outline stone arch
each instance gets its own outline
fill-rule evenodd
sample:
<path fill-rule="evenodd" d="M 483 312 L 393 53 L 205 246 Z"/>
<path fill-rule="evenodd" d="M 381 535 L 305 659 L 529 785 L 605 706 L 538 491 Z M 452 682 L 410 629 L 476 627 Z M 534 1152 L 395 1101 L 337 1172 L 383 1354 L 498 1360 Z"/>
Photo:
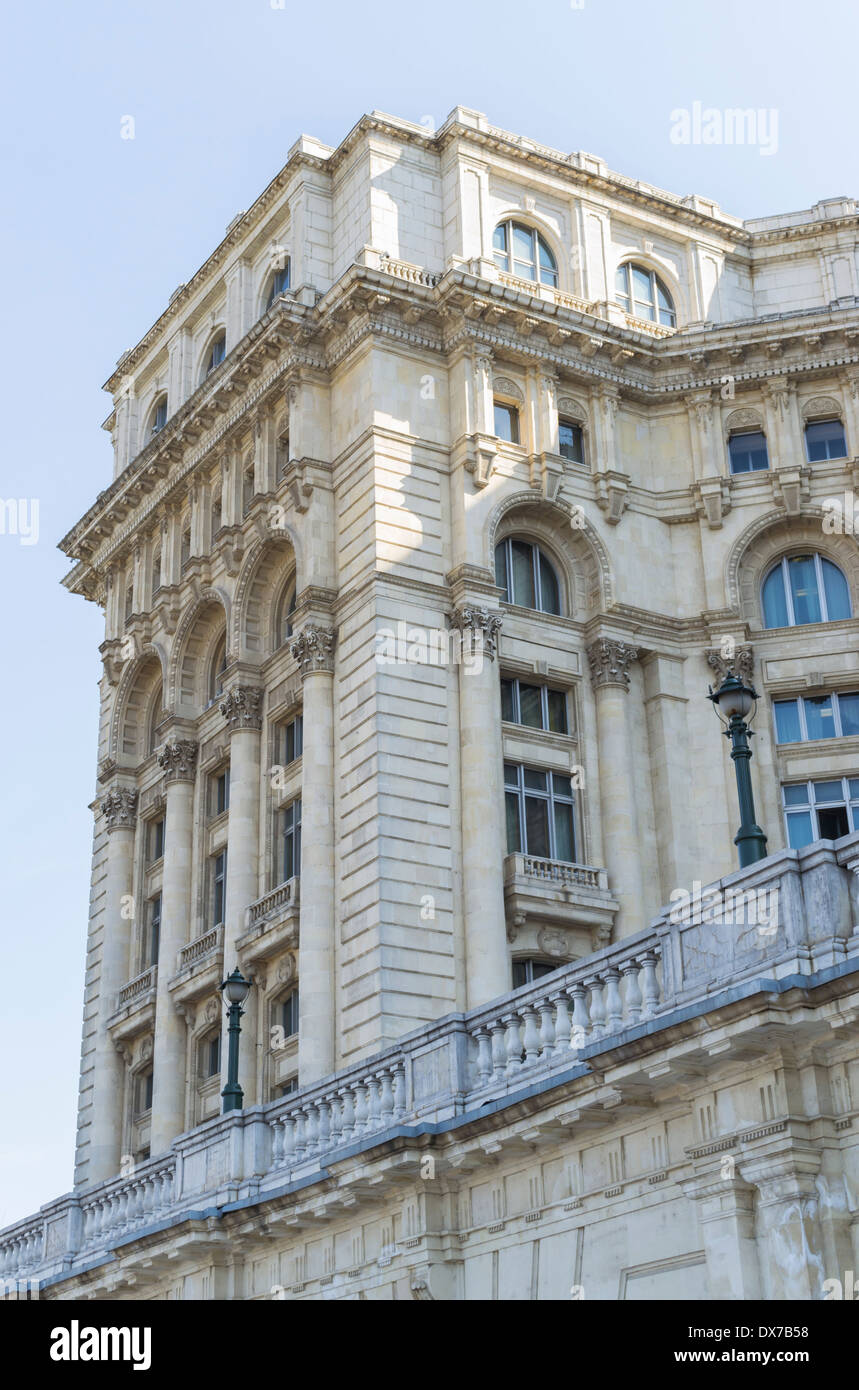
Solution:
<path fill-rule="evenodd" d="M 651 252 L 645 252 L 636 245 L 629 245 L 618 252 L 608 279 L 609 295 L 614 301 L 616 272 L 624 265 L 631 264 L 640 266 L 646 271 L 655 273 L 663 283 L 669 294 L 673 304 L 677 327 L 681 326 L 681 320 L 687 321 L 691 318 L 690 301 L 685 288 L 671 262 Z"/>
<path fill-rule="evenodd" d="M 562 290 L 568 289 L 568 277 L 567 254 L 562 237 L 552 223 L 534 209 L 524 209 L 517 204 L 498 214 L 486 224 L 489 228 L 489 245 L 484 254 L 491 260 L 495 257 L 493 241 L 495 231 L 500 224 L 510 221 L 516 222 L 537 232 L 544 238 L 555 260 L 555 266 L 558 276 L 558 288 Z"/>
<path fill-rule="evenodd" d="M 493 395 L 513 400 L 520 405 L 524 405 L 525 398 L 521 387 L 511 378 L 503 374 L 497 375 L 493 374 Z"/>
<path fill-rule="evenodd" d="M 113 709 L 109 738 L 109 757 L 119 763 L 132 761 L 136 765 L 147 756 L 146 737 L 152 715 L 152 704 L 160 687 L 162 693 L 160 703 L 163 704 L 164 675 L 166 668 L 165 654 L 159 646 L 147 646 L 120 677 Z"/>
<path fill-rule="evenodd" d="M 558 414 L 579 423 L 585 427 L 589 425 L 589 412 L 587 406 L 578 398 L 565 391 L 561 391 L 558 396 L 557 405 Z"/>
<path fill-rule="evenodd" d="M 274 649 L 274 616 L 284 586 L 291 576 L 297 581 L 298 559 L 293 533 L 284 528 L 269 531 L 251 546 L 237 582 L 231 625 L 231 648 L 241 659 L 268 656 Z"/>
<path fill-rule="evenodd" d="M 727 417 L 724 423 L 726 437 L 734 432 L 748 430 L 760 430 L 765 432 L 766 427 L 763 414 L 759 409 L 746 407 L 732 411 Z"/>
<path fill-rule="evenodd" d="M 726 560 L 726 591 L 729 607 L 757 631 L 764 631 L 761 598 L 761 587 L 768 571 L 780 557 L 814 550 L 834 562 L 844 573 L 849 587 L 854 615 L 859 613 L 859 550 L 851 536 L 826 534 L 821 527 L 825 514 L 822 508 L 803 507 L 799 516 L 787 516 L 782 512 L 771 512 L 751 523 L 736 540 Z"/>
<path fill-rule="evenodd" d="M 834 418 L 843 420 L 843 406 L 838 400 L 830 396 L 815 396 L 803 402 L 801 406 L 802 417 L 804 422 L 812 421 L 818 419 L 825 419 Z"/>
<path fill-rule="evenodd" d="M 165 706 L 178 713 L 181 708 L 196 716 L 207 703 L 208 664 L 224 631 L 230 634 L 230 598 L 219 589 L 206 589 L 186 612 L 180 622 L 173 644 L 167 686 L 169 701 L 165 700 Z M 228 661 L 233 654 L 228 648 Z"/>
<path fill-rule="evenodd" d="M 540 542 L 555 561 L 565 596 L 566 616 L 582 621 L 611 607 L 614 602 L 613 584 L 608 554 L 602 541 L 590 522 L 577 514 L 578 525 L 573 526 L 570 509 L 557 502 L 552 502 L 536 492 L 518 492 L 499 503 L 491 514 L 487 530 L 487 566 L 494 574 L 494 555 L 496 543 L 517 530 L 526 538 Z"/>

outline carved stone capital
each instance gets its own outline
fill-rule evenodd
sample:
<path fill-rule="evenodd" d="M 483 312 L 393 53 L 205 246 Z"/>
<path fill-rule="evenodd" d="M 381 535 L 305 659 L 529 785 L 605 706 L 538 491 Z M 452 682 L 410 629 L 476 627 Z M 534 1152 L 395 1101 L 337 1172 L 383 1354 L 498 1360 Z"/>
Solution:
<path fill-rule="evenodd" d="M 638 649 L 626 643 L 610 639 L 600 638 L 587 649 L 587 654 L 590 668 L 592 684 L 595 690 L 610 685 L 618 685 L 628 691 L 630 683 L 628 669 L 631 663 L 638 658 L 639 653 Z"/>
<path fill-rule="evenodd" d="M 303 678 L 315 672 L 334 672 L 334 650 L 336 635 L 334 630 L 321 627 L 311 622 L 304 627 L 291 646 L 291 651 L 298 664 Z"/>
<path fill-rule="evenodd" d="M 726 645 L 721 648 L 709 648 L 705 653 L 708 664 L 717 674 L 719 686 L 732 671 L 747 685 L 751 684 L 754 666 L 753 648 L 749 646 L 737 646 L 730 648 Z M 730 650 L 732 654 L 727 654 Z"/>
<path fill-rule="evenodd" d="M 480 646 L 491 662 L 495 660 L 499 636 L 502 626 L 502 617 L 497 613 L 492 612 L 487 608 L 468 605 L 453 611 L 450 620 L 451 627 L 459 632 L 470 641 L 472 650 Z"/>
<path fill-rule="evenodd" d="M 238 729 L 261 729 L 262 723 L 260 712 L 262 693 L 258 688 L 251 686 L 236 686 L 228 692 L 219 707 L 231 732 Z"/>
<path fill-rule="evenodd" d="M 165 782 L 191 781 L 195 781 L 198 750 L 198 744 L 192 740 L 181 739 L 168 742 L 158 755 L 158 761 L 164 772 Z"/>
<path fill-rule="evenodd" d="M 108 833 L 119 829 L 135 829 L 139 794 L 137 788 L 113 788 L 101 803 L 100 809 L 105 818 Z"/>

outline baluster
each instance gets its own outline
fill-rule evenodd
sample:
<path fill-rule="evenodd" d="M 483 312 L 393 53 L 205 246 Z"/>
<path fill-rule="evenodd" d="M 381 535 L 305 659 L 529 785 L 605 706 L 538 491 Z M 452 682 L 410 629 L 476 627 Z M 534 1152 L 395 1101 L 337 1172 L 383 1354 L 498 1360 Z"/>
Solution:
<path fill-rule="evenodd" d="M 643 998 L 642 1017 L 646 1019 L 652 1018 L 660 1001 L 660 988 L 657 973 L 658 955 L 653 951 L 648 951 L 640 957 L 643 976 Z"/>
<path fill-rule="evenodd" d="M 352 1089 L 355 1097 L 355 1113 L 354 1132 L 356 1136 L 362 1134 L 366 1131 L 368 1114 L 366 1085 L 362 1082 L 353 1083 Z"/>
<path fill-rule="evenodd" d="M 377 1073 L 381 1083 L 380 1109 L 382 1126 L 386 1128 L 391 1125 L 393 1118 L 394 1102 L 393 1079 L 389 1070 L 385 1069 Z"/>
<path fill-rule="evenodd" d="M 139 1181 L 135 1180 L 129 1184 L 127 1191 L 127 1214 L 126 1219 L 128 1228 L 133 1229 L 138 1223 L 140 1195 L 140 1186 Z"/>
<path fill-rule="evenodd" d="M 520 1033 L 521 1022 L 518 1013 L 505 1016 L 504 1021 L 506 1025 L 506 1070 L 508 1078 L 514 1075 L 522 1068 L 522 1045 Z"/>
<path fill-rule="evenodd" d="M 305 1113 L 303 1109 L 299 1108 L 295 1113 L 296 1124 L 295 1137 L 295 1156 L 297 1160 L 301 1160 L 305 1155 L 306 1148 L 305 1119 Z"/>
<path fill-rule="evenodd" d="M 272 1166 L 276 1167 L 280 1165 L 283 1151 L 283 1122 L 281 1117 L 277 1117 L 271 1121 L 272 1139 Z"/>
<path fill-rule="evenodd" d="M 406 1113 L 406 1087 L 405 1066 L 403 1062 L 395 1063 L 393 1070 L 394 1086 L 394 1119 L 396 1123 L 402 1121 Z"/>
<path fill-rule="evenodd" d="M 621 972 L 626 982 L 625 995 L 625 1008 L 627 1025 L 631 1026 L 640 1022 L 642 1006 L 642 994 L 639 984 L 640 963 L 634 959 L 622 965 Z"/>
<path fill-rule="evenodd" d="M 607 1029 L 609 1033 L 617 1032 L 621 1027 L 623 1022 L 623 1005 L 619 989 L 620 971 L 615 967 L 611 967 L 606 970 L 607 995 L 606 997 Z"/>
<path fill-rule="evenodd" d="M 327 1151 L 330 1147 L 330 1129 L 331 1109 L 328 1100 L 324 1099 L 318 1103 L 317 1110 L 318 1123 L 317 1132 L 317 1152 Z"/>
<path fill-rule="evenodd" d="M 341 1099 L 342 1131 L 342 1141 L 346 1143 L 352 1139 L 355 1119 L 352 1091 L 347 1087 L 338 1092 Z"/>
<path fill-rule="evenodd" d="M 474 1036 L 477 1042 L 478 1049 L 476 1066 L 478 1081 L 478 1088 L 482 1088 L 489 1084 L 492 1074 L 492 1057 L 491 1036 L 486 1028 L 479 1028 Z"/>
<path fill-rule="evenodd" d="M 293 1114 L 288 1114 L 282 1118 L 283 1133 L 282 1164 L 289 1165 L 294 1161 L 296 1152 L 296 1122 Z"/>
<path fill-rule="evenodd" d="M 525 1005 L 521 1011 L 524 1018 L 524 1043 L 525 1055 L 524 1066 L 530 1066 L 536 1063 L 539 1057 L 540 1035 L 537 1025 L 538 1019 L 538 1014 L 534 1005 Z"/>
<path fill-rule="evenodd" d="M 549 1061 L 553 1055 L 555 1036 L 555 1030 L 553 1017 L 554 1011 L 553 1002 L 547 998 L 538 1004 L 541 1017 L 540 1040 L 541 1060 Z"/>
<path fill-rule="evenodd" d="M 554 1029 L 555 1033 L 555 1041 L 552 1055 L 559 1058 L 565 1056 L 569 1051 L 571 1044 L 570 1040 L 572 1025 L 572 1020 L 570 1015 L 568 994 L 562 990 L 551 996 L 556 1012 Z"/>
<path fill-rule="evenodd" d="M 306 1118 L 305 1135 L 305 1156 L 309 1157 L 316 1152 L 318 1136 L 318 1123 L 316 1106 L 311 1103 L 303 1107 Z"/>
<path fill-rule="evenodd" d="M 89 1244 L 92 1237 L 93 1223 L 93 1205 L 91 1203 L 83 1208 L 82 1246 L 86 1247 Z"/>
<path fill-rule="evenodd" d="M 339 1145 L 342 1141 L 341 1105 L 337 1094 L 332 1094 L 328 1099 L 328 1103 L 330 1111 L 330 1141 L 333 1146 Z"/>
<path fill-rule="evenodd" d="M 589 1009 L 592 1038 L 601 1038 L 605 1030 L 604 1026 L 606 1014 L 603 993 L 603 979 L 596 977 L 586 983 L 589 993 Z"/>
<path fill-rule="evenodd" d="M 367 1126 L 368 1132 L 374 1132 L 379 1128 L 380 1118 L 380 1106 L 379 1083 L 375 1076 L 367 1078 L 367 1086 L 369 1094 L 368 1113 L 368 1122 Z"/>
<path fill-rule="evenodd" d="M 169 1168 L 162 1170 L 160 1175 L 159 1190 L 159 1198 L 162 1211 L 167 1211 L 172 1207 L 175 1194 L 175 1171 Z"/>
<path fill-rule="evenodd" d="M 507 1057 L 506 1050 L 506 1026 L 503 1019 L 498 1018 L 490 1024 L 490 1029 L 492 1040 L 493 1080 L 498 1083 L 505 1078 Z"/>

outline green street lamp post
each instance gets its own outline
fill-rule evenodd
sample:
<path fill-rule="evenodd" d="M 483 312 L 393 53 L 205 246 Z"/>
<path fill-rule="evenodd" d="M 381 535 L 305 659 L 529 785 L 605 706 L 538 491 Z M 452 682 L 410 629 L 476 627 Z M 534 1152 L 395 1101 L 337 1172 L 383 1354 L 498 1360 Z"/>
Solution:
<path fill-rule="evenodd" d="M 250 989 L 250 982 L 246 981 L 237 967 L 230 976 L 221 983 L 220 989 L 228 1008 L 229 1025 L 228 1078 L 222 1093 L 222 1114 L 235 1110 L 241 1110 L 243 1106 L 243 1092 L 238 1080 L 238 1062 L 240 1027 L 240 1020 L 243 1013 L 242 1006 L 246 999 Z"/>
<path fill-rule="evenodd" d="M 738 848 L 740 867 L 746 868 L 767 856 L 767 838 L 756 822 L 750 767 L 752 752 L 749 740 L 754 736 L 750 726 L 759 696 L 751 685 L 747 686 L 731 671 L 715 692 L 710 688 L 709 698 L 713 703 L 717 713 L 726 725 L 725 735 L 731 742 L 731 756 L 735 766 L 741 821 L 740 828 L 733 842 Z"/>

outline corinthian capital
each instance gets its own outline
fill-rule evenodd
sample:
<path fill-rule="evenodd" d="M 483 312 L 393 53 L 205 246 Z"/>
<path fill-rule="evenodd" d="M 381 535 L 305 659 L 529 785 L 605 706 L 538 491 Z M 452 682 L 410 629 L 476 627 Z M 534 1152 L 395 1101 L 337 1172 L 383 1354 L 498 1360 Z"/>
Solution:
<path fill-rule="evenodd" d="M 249 686 L 237 686 L 229 691 L 219 707 L 231 731 L 238 729 L 260 729 L 262 722 L 260 712 L 261 692 L 258 688 Z"/>
<path fill-rule="evenodd" d="M 618 685 L 628 690 L 630 684 L 628 670 L 629 666 L 639 655 L 638 649 L 625 643 L 609 639 L 600 638 L 587 649 L 592 683 L 595 690 L 605 686 Z"/>
<path fill-rule="evenodd" d="M 158 757 L 158 761 L 164 772 L 166 783 L 181 781 L 195 781 L 198 744 L 191 740 L 175 740 L 165 745 Z"/>
<path fill-rule="evenodd" d="M 493 662 L 497 651 L 498 640 L 502 625 L 502 619 L 500 615 L 485 608 L 466 606 L 454 611 L 451 616 L 451 627 L 470 639 L 472 651 L 479 645 Z"/>
<path fill-rule="evenodd" d="M 108 832 L 120 829 L 135 829 L 137 816 L 138 790 L 134 788 L 115 788 L 110 791 L 101 803 L 100 809 L 105 818 Z"/>
<path fill-rule="evenodd" d="M 334 630 L 321 627 L 313 623 L 308 623 L 302 630 L 291 647 L 291 651 L 298 664 L 303 677 L 314 672 L 333 672 L 334 658 L 335 634 Z"/>
<path fill-rule="evenodd" d="M 711 648 L 706 650 L 706 656 L 709 666 L 716 672 L 720 684 L 733 672 L 746 684 L 751 685 L 754 666 L 754 654 L 751 646 L 737 646 L 730 639 L 719 648 Z"/>

